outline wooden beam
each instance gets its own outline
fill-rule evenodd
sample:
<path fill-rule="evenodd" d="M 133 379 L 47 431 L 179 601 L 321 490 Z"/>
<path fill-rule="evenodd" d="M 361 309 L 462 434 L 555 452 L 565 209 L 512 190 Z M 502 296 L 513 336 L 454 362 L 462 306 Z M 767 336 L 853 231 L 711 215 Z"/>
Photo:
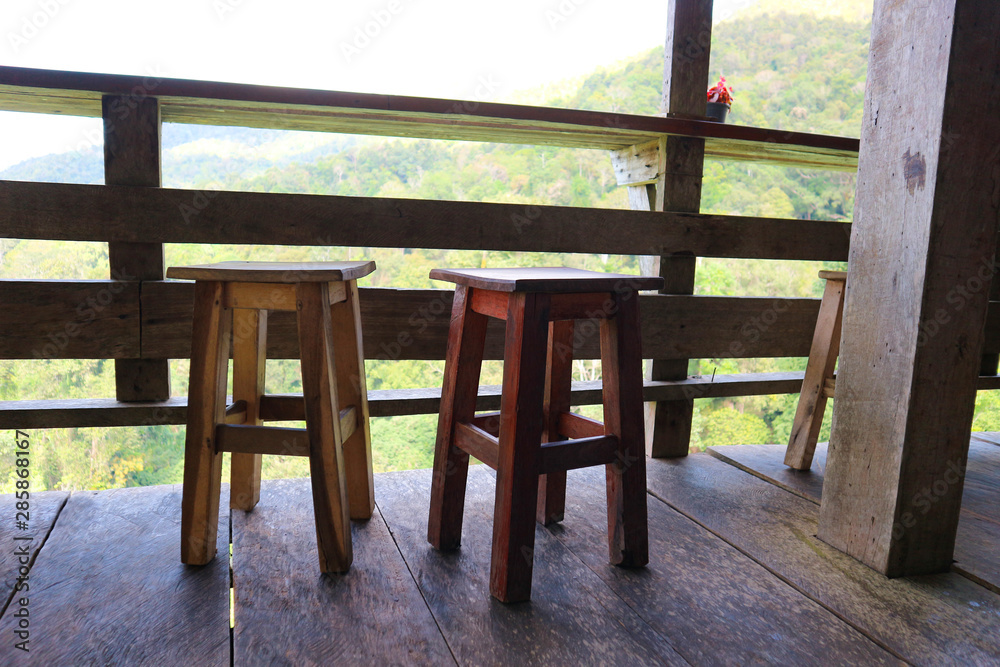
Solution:
<path fill-rule="evenodd" d="M 494 436 L 477 426 L 459 421 L 455 426 L 454 441 L 455 446 L 482 462 L 491 468 L 496 470 L 499 456 L 498 451 L 498 437 Z"/>
<path fill-rule="evenodd" d="M 701 115 L 705 114 L 711 44 L 713 0 L 669 0 L 667 35 L 665 50 L 662 114 Z M 679 211 L 697 214 L 700 208 L 705 151 L 705 144 L 702 138 L 672 136 L 660 139 L 656 157 L 655 199 L 647 202 L 654 211 Z M 647 404 L 645 431 L 647 452 L 654 457 L 680 457 L 688 454 L 693 414 L 693 400 L 683 400 Z M 697 253 L 664 249 L 653 267 L 666 280 L 660 294 L 693 295 Z M 657 381 L 685 379 L 688 374 L 688 359 L 652 356 L 648 368 L 648 378 Z"/>
<path fill-rule="evenodd" d="M 145 334 L 139 349 L 137 293 L 125 284 L 100 281 L 62 282 L 26 281 L 0 281 L 0 301 L 11 315 L 0 324 L 0 358 L 14 359 L 49 358 L 189 358 L 193 301 L 192 283 L 168 281 L 144 283 L 142 296 Z M 641 295 L 644 353 L 662 358 L 735 358 L 808 356 L 820 302 L 816 299 L 653 295 Z M 406 359 L 441 360 L 444 356 L 452 294 L 449 290 L 367 288 L 359 290 L 366 359 Z M 275 312 L 269 316 L 268 358 L 298 358 L 294 313 Z M 598 358 L 597 321 L 580 321 L 574 354 L 576 358 Z M 983 352 L 1000 352 L 1000 302 L 992 303 L 988 314 Z M 503 322 L 489 322 L 485 358 L 502 359 Z M 109 303 L 102 311 L 90 313 L 88 304 Z M 124 286 L 116 296 L 109 291 Z"/>
<path fill-rule="evenodd" d="M 0 429 L 22 429 L 148 426 L 186 423 L 187 398 L 176 397 L 164 402 L 120 402 L 114 399 L 67 399 L 0 401 Z M 797 393 L 802 384 L 803 375 L 800 371 L 771 373 L 707 376 L 693 376 L 678 382 L 644 382 L 644 400 L 667 400 L 683 398 L 714 398 Z M 429 388 L 369 391 L 369 405 L 372 417 L 427 414 L 437 414 L 440 406 L 440 387 Z M 270 405 L 273 421 L 300 421 L 303 408 L 295 407 L 303 402 L 302 395 L 269 395 L 261 406 Z M 572 405 L 598 405 L 602 400 L 601 381 L 574 382 L 571 397 Z M 500 385 L 480 387 L 476 409 L 495 410 L 500 406 Z M 1000 376 L 982 376 L 977 383 L 978 390 L 1000 390 Z M 237 410 L 227 417 L 227 423 L 238 423 L 241 413 Z M 227 415 L 234 409 L 231 405 Z"/>
<path fill-rule="evenodd" d="M 820 300 L 738 297 L 668 296 L 644 295 L 640 297 L 645 354 L 666 358 L 722 358 L 807 356 Z M 440 359 L 444 358 L 452 296 L 452 291 L 369 288 L 360 290 L 360 299 L 366 359 Z M 144 287 L 146 339 L 143 353 L 155 357 L 182 358 L 190 355 L 191 284 L 166 282 Z M 298 357 L 293 314 L 273 313 L 269 320 L 268 358 L 294 358 Z M 580 323 L 574 358 L 598 358 L 599 350 L 596 322 Z M 485 354 L 487 359 L 503 358 L 504 322 L 490 319 Z M 11 356 L 24 345 L 6 350 L 0 340 L 0 356 Z"/>
<path fill-rule="evenodd" d="M 165 122 L 253 127 L 520 144 L 549 145 L 581 148 L 616 149 L 670 135 L 706 137 L 709 155 L 722 159 L 764 161 L 802 167 L 855 170 L 858 144 L 856 139 L 720 124 L 689 117 L 668 118 L 491 103 L 271 87 L 214 82 L 0 67 L 0 110 L 100 117 L 102 95 L 124 96 L 129 99 L 158 98 Z"/>
<path fill-rule="evenodd" d="M 0 321 L 0 358 L 15 359 L 101 358 L 135 358 L 140 356 L 140 292 L 138 283 L 119 281 L 0 281 L 0 301 L 4 314 Z M 193 301 L 193 290 L 189 296 L 187 318 L 189 336 Z"/>
<path fill-rule="evenodd" d="M 442 248 L 486 250 L 591 253 L 596 247 L 613 254 L 691 253 L 698 256 L 837 261 L 847 260 L 850 228 L 845 223 L 682 213 L 660 213 L 553 206 L 532 207 L 529 213 L 523 205 L 317 195 L 236 192 L 208 192 L 155 188 L 0 181 L 0 235 L 8 238 L 161 243 L 266 244 L 324 246 Z"/>
<path fill-rule="evenodd" d="M 100 100 L 104 129 L 105 184 L 156 188 L 161 185 L 160 134 L 160 109 L 156 98 L 107 95 Z M 116 392 L 118 399 L 124 401 L 167 400 L 170 396 L 169 366 L 165 360 L 137 359 L 115 359 Z M 164 251 L 161 243 L 113 241 L 108 246 L 111 279 L 133 281 L 162 280 L 164 276 Z"/>
<path fill-rule="evenodd" d="M 952 563 L 990 285 L 993 273 L 1000 205 L 1000 114 L 981 112 L 1000 105 L 1000 4 L 965 0 L 900 1 L 876 0 L 865 104 L 854 235 L 849 265 L 835 415 L 820 516 L 819 537 L 890 577 L 948 571 Z M 902 95 L 900 81 L 920 81 L 920 94 Z"/>
<path fill-rule="evenodd" d="M 547 443 L 542 443 L 538 459 L 538 469 L 540 474 L 546 474 L 611 463 L 616 460 L 619 440 L 617 436 L 600 435 L 591 437 Z"/>

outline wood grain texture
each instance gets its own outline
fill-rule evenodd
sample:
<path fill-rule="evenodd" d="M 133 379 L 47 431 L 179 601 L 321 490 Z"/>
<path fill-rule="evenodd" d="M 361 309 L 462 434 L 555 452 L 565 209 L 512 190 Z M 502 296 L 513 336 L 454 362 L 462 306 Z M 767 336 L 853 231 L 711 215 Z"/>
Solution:
<path fill-rule="evenodd" d="M 548 532 L 567 547 L 693 665 L 722 664 L 742 665 L 757 664 L 801 665 L 840 662 L 846 664 L 899 664 L 895 657 L 823 607 L 773 575 L 762 566 L 654 497 L 649 497 L 650 561 L 645 569 L 614 568 L 607 564 L 604 479 L 602 470 L 586 469 L 570 472 L 567 499 L 568 520 Z"/>
<path fill-rule="evenodd" d="M 193 207 L 206 193 L 191 190 L 0 181 L 0 229 L 7 238 L 162 243 L 270 244 L 324 246 L 438 248 L 591 253 L 598 248 L 607 253 L 652 255 L 664 252 L 689 252 L 698 256 L 845 261 L 848 255 L 849 224 L 836 222 L 550 206 L 528 207 L 524 205 L 318 195 L 211 191 L 212 196 L 200 210 Z"/>
<path fill-rule="evenodd" d="M 531 593 L 539 467 L 539 452 L 543 428 L 543 407 L 548 331 L 549 295 L 514 291 L 509 299 L 503 372 L 495 505 L 490 580 L 490 593 L 502 602 L 522 602 L 530 599 Z"/>
<path fill-rule="evenodd" d="M 162 186 L 160 144 L 161 123 L 159 102 L 149 96 L 141 99 L 110 95 L 103 97 L 101 102 L 104 136 L 104 158 L 105 184 L 147 187 L 158 187 Z M 144 359 L 115 359 L 116 396 L 121 401 L 167 400 L 170 396 L 169 368 L 165 361 Z M 162 244 L 145 242 L 110 242 L 108 248 L 111 279 L 135 281 L 162 280 L 164 276 L 164 250 Z"/>
<path fill-rule="evenodd" d="M 262 501 L 251 514 L 235 513 L 233 521 L 233 550 L 235 601 L 234 663 L 238 665 L 261 664 L 316 665 L 325 664 L 455 664 L 449 649 L 377 510 L 369 521 L 350 525 L 356 556 L 349 574 L 316 576 L 313 548 L 315 530 L 308 479 L 264 481 Z"/>
<path fill-rule="evenodd" d="M 19 576 L 26 574 L 30 577 L 30 569 L 52 529 L 70 494 L 63 491 L 47 491 L 35 493 L 29 490 L 30 513 L 27 530 L 17 530 L 15 524 L 16 503 L 20 500 L 13 494 L 0 494 L 0 511 L 7 520 L 0 525 L 0 542 L 9 546 L 0 552 L 0 617 L 13 597 L 22 597 L 16 590 Z"/>
<path fill-rule="evenodd" d="M 224 353 L 230 346 L 232 313 L 222 306 L 223 283 L 203 281 L 196 284 L 194 323 L 192 342 L 194 353 L 190 364 L 189 405 L 196 407 L 188 410 L 185 441 L 181 536 L 181 562 L 192 565 L 204 565 L 215 557 L 220 494 L 222 455 L 216 448 L 216 426 L 225 422 L 228 355 Z"/>
<path fill-rule="evenodd" d="M 140 356 L 140 291 L 138 283 L 122 281 L 0 281 L 0 302 L 7 316 L 0 320 L 0 357 L 9 359 L 90 358 L 131 358 Z"/>
<path fill-rule="evenodd" d="M 177 559 L 177 539 L 180 531 L 181 487 L 177 485 L 72 493 L 30 573 L 30 595 L 31 641 L 28 655 L 14 649 L 12 640 L 0 643 L 0 663 L 35 665 L 136 664 L 174 665 L 193 664 L 224 667 L 230 664 L 229 633 L 229 558 L 219 558 L 204 567 L 183 566 Z M 228 508 L 216 517 L 222 523 L 216 549 L 228 553 Z M 7 613 L 0 621 L 0 633 L 13 638 L 13 618 Z"/>
<path fill-rule="evenodd" d="M 954 573 L 911 578 L 889 579 L 815 538 L 819 509 L 812 503 L 704 454 L 694 454 L 683 460 L 651 460 L 647 469 L 650 493 L 749 556 L 768 570 L 908 663 L 931 663 L 991 664 L 1000 649 L 1000 596 Z"/>
<path fill-rule="evenodd" d="M 267 326 L 267 310 L 233 309 L 233 401 L 244 401 L 246 406 L 243 424 L 257 427 L 262 423 L 260 415 L 260 397 L 264 394 L 265 386 Z M 231 507 L 249 512 L 259 501 L 262 463 L 261 454 L 234 453 L 231 458 Z"/>
<path fill-rule="evenodd" d="M 951 566 L 963 484 L 952 484 L 925 515 L 915 505 L 925 488 L 947 479 L 950 466 L 963 466 L 967 457 L 990 285 L 993 274 L 1000 203 L 996 188 L 1000 164 L 1000 114 L 980 116 L 967 102 L 974 98 L 987 105 L 1000 105 L 1000 4 L 960 0 L 943 0 L 900 12 L 894 0 L 877 0 L 873 22 L 852 245 L 834 420 L 819 537 L 889 576 L 946 571 Z M 900 97 L 898 83 L 918 76 L 925 94 L 904 102 Z"/>
<path fill-rule="evenodd" d="M 449 553 L 428 549 L 424 540 L 423 510 L 428 507 L 430 472 L 416 471 L 380 474 L 375 498 L 413 577 L 419 582 L 426 602 L 459 664 L 516 664 L 527 661 L 536 664 L 686 664 L 667 643 L 601 582 L 583 563 L 540 525 L 536 529 L 534 589 L 531 602 L 506 606 L 491 598 L 488 590 L 492 517 L 494 506 L 494 477 L 485 466 L 470 467 L 462 548 Z M 599 511 L 598 520 L 603 522 L 603 511 Z M 604 539 L 597 543 L 603 552 Z"/>
<path fill-rule="evenodd" d="M 71 399 L 0 401 L 0 428 L 61 428 L 182 424 L 186 422 L 187 402 L 186 397 L 174 397 L 170 401 L 143 403 L 119 402 L 113 399 Z M 778 372 L 736 375 L 692 376 L 686 380 L 674 382 L 644 382 L 643 400 L 674 399 L 682 397 L 705 398 L 752 396 L 795 393 L 802 385 L 802 372 Z M 441 388 L 410 389 L 369 391 L 369 409 L 372 417 L 439 413 Z M 571 397 L 572 405 L 595 405 L 601 403 L 601 382 L 576 382 Z M 303 398 L 299 395 L 275 395 L 282 405 L 272 416 L 276 422 L 300 418 L 287 415 L 304 415 L 304 407 L 297 407 Z M 500 408 L 500 386 L 481 386 L 476 409 L 487 410 Z M 981 390 L 998 390 L 996 376 L 980 377 L 979 386 Z"/>
<path fill-rule="evenodd" d="M 657 295 L 639 296 L 645 357 L 662 359 L 808 356 L 820 303 L 818 299 Z M 444 359 L 452 300 L 451 290 L 361 288 L 359 297 L 366 359 Z M 192 287 L 187 283 L 166 282 L 145 284 L 143 294 L 143 353 L 154 357 L 183 358 L 190 355 Z M 278 312 L 269 317 L 268 358 L 298 358 L 294 314 Z M 574 358 L 590 359 L 599 357 L 599 327 L 596 320 L 578 321 L 574 345 Z M 486 359 L 503 358 L 503 322 L 490 321 L 484 354 Z M 24 337 L 5 352 L 23 354 L 43 341 Z M 992 345 L 1000 346 L 1000 316 L 996 320 L 997 339 Z M 673 381 L 686 378 L 686 364 L 683 373 Z M 35 294 L 44 299 L 41 288 Z"/>
<path fill-rule="evenodd" d="M 826 283 L 807 365 L 785 457 L 786 466 L 800 470 L 806 470 L 810 467 L 822 424 L 828 396 L 827 389 L 834 389 L 833 378 L 840 346 L 844 294 L 846 275 L 842 278 L 826 276 Z"/>
<path fill-rule="evenodd" d="M 485 430 L 473 424 L 462 422 L 456 422 L 453 437 L 454 446 L 491 468 L 496 469 L 499 457 L 498 452 L 498 435 L 492 435 Z"/>
<path fill-rule="evenodd" d="M 451 316 L 436 438 L 427 530 L 427 541 L 437 550 L 453 550 L 461 544 L 469 456 L 455 444 L 457 423 L 471 422 L 474 416 L 486 334 L 487 317 L 472 310 L 472 295 L 467 287 L 457 286 Z"/>
<path fill-rule="evenodd" d="M 125 403 L 110 399 L 73 399 L 0 401 L 0 428 L 59 428 L 105 426 L 135 426 L 186 423 L 187 397 L 176 397 L 169 401 L 144 403 Z M 676 382 L 644 382 L 644 399 L 695 397 L 709 398 L 794 393 L 802 386 L 802 372 L 781 372 L 733 375 L 695 376 Z M 369 390 L 368 395 L 370 413 L 373 417 L 439 413 L 441 388 L 423 388 L 394 390 Z M 301 420 L 305 417 L 302 395 L 267 395 L 261 400 L 265 420 L 280 421 Z M 600 381 L 574 382 L 570 400 L 572 405 L 600 404 L 602 400 L 602 385 Z M 500 385 L 485 385 L 480 387 L 477 403 L 477 410 L 495 410 L 500 407 Z M 981 378 L 982 388 L 995 388 L 995 378 Z"/>
<path fill-rule="evenodd" d="M 971 442 L 963 492 L 963 498 L 952 570 L 1000 594 L 1000 555 L 997 548 L 1000 543 L 1000 514 L 996 502 L 997 489 L 1000 484 L 1000 450 L 973 437 Z M 817 448 L 814 472 L 790 470 L 780 461 L 779 445 L 742 445 L 708 448 L 711 455 L 795 494 L 819 504 L 821 497 L 827 457 L 827 443 L 820 443 Z M 928 497 L 927 504 L 931 504 L 933 495 Z"/>
<path fill-rule="evenodd" d="M 819 168 L 854 169 L 859 142 L 853 139 L 721 124 L 684 117 L 668 118 L 491 103 L 283 88 L 226 83 L 4 67 L 0 71 L 0 110 L 98 116 L 100 94 L 134 95 L 136 89 L 159 99 L 166 122 L 192 123 L 431 138 L 608 149 L 620 148 L 670 134 L 711 137 L 709 150 L 719 158 L 765 160 Z"/>
<path fill-rule="evenodd" d="M 335 282 L 353 280 L 366 276 L 375 271 L 375 261 L 342 262 L 273 262 L 227 261 L 204 265 L 175 266 L 168 269 L 167 277 L 172 279 L 234 281 L 253 283 L 279 283 L 290 284 L 302 282 Z"/>
<path fill-rule="evenodd" d="M 666 114 L 704 115 L 706 102 L 703 91 L 707 90 L 710 55 L 713 5 L 711 0 L 673 0 L 668 3 L 668 26 L 664 57 L 664 81 L 660 112 Z M 657 148 L 657 180 L 655 184 L 655 199 L 650 201 L 653 211 L 681 211 L 697 213 L 700 209 L 705 152 L 703 139 L 673 136 L 661 139 Z M 688 454 L 693 414 L 693 400 L 678 400 L 647 405 L 646 424 L 647 450 L 653 457 L 679 457 Z M 697 253 L 665 251 L 654 262 L 666 282 L 659 292 L 665 294 L 693 294 Z M 688 374 L 688 360 L 652 355 L 647 374 L 650 380 L 681 380 Z"/>
<path fill-rule="evenodd" d="M 544 421 L 541 439 L 545 443 L 555 442 L 571 436 L 560 431 L 561 418 L 570 411 L 571 403 L 573 359 L 573 343 L 575 324 L 573 320 L 550 321 L 549 327 L 543 400 L 543 415 Z M 564 515 L 566 478 L 565 470 L 539 475 L 536 520 L 543 525 L 549 525 L 562 520 Z"/>
<path fill-rule="evenodd" d="M 532 268 L 434 269 L 429 273 L 431 279 L 448 281 L 478 289 L 505 292 L 531 292 L 551 294 L 613 292 L 625 290 L 654 290 L 663 285 L 663 279 L 655 277 L 608 273 L 563 267 L 530 267 Z"/>
<path fill-rule="evenodd" d="M 319 555 L 319 570 L 324 573 L 344 573 L 348 571 L 353 559 L 346 474 L 342 447 L 344 440 L 340 422 L 329 293 L 328 283 L 296 283 L 298 310 L 298 331 L 301 353 L 300 362 L 309 450 L 310 473 Z"/>
<path fill-rule="evenodd" d="M 370 416 L 364 359 L 360 298 L 356 280 L 330 284 L 331 292 L 340 287 L 344 288 L 345 299 L 331 305 L 332 336 L 335 357 L 337 393 L 340 411 L 353 410 L 352 421 L 348 430 L 342 421 L 343 453 L 351 520 L 365 520 L 371 517 L 375 507 L 370 425 Z"/>
<path fill-rule="evenodd" d="M 638 302 L 638 293 L 615 294 L 616 316 L 601 321 L 601 361 L 604 386 L 604 410 L 605 432 L 617 440 L 616 460 L 606 465 L 608 534 L 609 559 L 611 563 L 627 567 L 643 567 L 648 561 L 648 543 L 644 423 L 642 411 L 642 365 Z"/>

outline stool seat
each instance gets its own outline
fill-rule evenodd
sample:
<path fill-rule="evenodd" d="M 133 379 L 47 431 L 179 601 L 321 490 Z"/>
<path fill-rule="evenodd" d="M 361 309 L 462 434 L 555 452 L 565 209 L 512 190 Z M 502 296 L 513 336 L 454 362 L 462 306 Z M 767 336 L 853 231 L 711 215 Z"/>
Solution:
<path fill-rule="evenodd" d="M 435 269 L 431 271 L 430 278 L 447 281 L 473 288 L 503 292 L 568 293 L 590 293 L 619 291 L 625 289 L 631 291 L 660 289 L 664 282 L 663 278 L 598 272 L 565 267 L 529 267 L 531 268 Z"/>
<path fill-rule="evenodd" d="M 232 281 L 262 283 L 283 283 L 288 284 L 312 282 L 327 282 L 355 280 L 368 275 L 376 269 L 374 261 L 340 262 L 267 262 L 229 261 L 203 265 L 196 265 L 169 267 L 166 274 L 167 278 L 190 280 Z"/>

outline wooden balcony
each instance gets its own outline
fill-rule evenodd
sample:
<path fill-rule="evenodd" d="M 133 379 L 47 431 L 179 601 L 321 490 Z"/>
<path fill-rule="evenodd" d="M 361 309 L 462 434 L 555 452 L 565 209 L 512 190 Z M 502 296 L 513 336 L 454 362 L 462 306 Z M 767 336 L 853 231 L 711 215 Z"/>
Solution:
<path fill-rule="evenodd" d="M 356 563 L 346 576 L 319 575 L 309 484 L 303 479 L 264 482 L 260 504 L 251 513 L 223 510 L 217 559 L 202 569 L 179 564 L 180 488 L 171 486 L 74 493 L 50 492 L 35 498 L 32 516 L 33 560 L 29 575 L 31 654 L 23 656 L 12 647 L 15 602 L 0 619 L 0 663 L 45 665 L 66 664 L 463 664 L 993 664 L 1000 653 L 1000 513 L 994 501 L 1000 483 L 1000 434 L 977 434 L 972 442 L 956 555 L 952 573 L 889 580 L 815 538 L 825 459 L 821 446 L 814 473 L 797 473 L 782 466 L 783 446 L 726 446 L 681 460 L 649 461 L 650 566 L 635 571 L 608 565 L 603 471 L 590 469 L 570 472 L 565 521 L 536 531 L 534 590 L 531 603 L 505 606 L 489 597 L 488 584 L 494 483 L 490 469 L 476 465 L 470 473 L 463 544 L 456 553 L 435 552 L 426 541 L 430 470 L 376 475 L 377 510 L 370 522 L 352 524 Z M 0 560 L 6 604 L 18 566 L 6 540 Z M 13 516 L 13 497 L 5 496 L 0 504 L 4 517 Z M 232 541 L 232 564 L 224 558 Z"/>
<path fill-rule="evenodd" d="M 171 394 L 166 362 L 190 355 L 192 289 L 189 283 L 163 280 L 163 243 L 186 243 L 459 249 L 656 256 L 667 285 L 662 293 L 641 296 L 643 352 L 652 362 L 644 396 L 656 406 L 650 453 L 658 457 L 687 455 L 694 398 L 797 392 L 801 375 L 784 373 L 688 378 L 690 359 L 802 357 L 808 354 L 819 302 L 779 293 L 763 297 L 694 296 L 696 257 L 843 262 L 851 258 L 861 306 L 845 307 L 845 358 L 854 358 L 858 384 L 838 380 L 842 438 L 826 470 L 822 449 L 812 474 L 784 470 L 781 446 L 744 446 L 649 463 L 650 567 L 629 572 L 606 565 L 604 494 L 599 470 L 572 472 L 566 522 L 537 532 L 533 602 L 507 606 L 489 598 L 487 580 L 493 485 L 485 467 L 471 474 L 463 548 L 452 555 L 434 552 L 425 541 L 429 471 L 389 473 L 376 477 L 377 514 L 353 526 L 356 560 L 350 574 L 319 576 L 308 487 L 302 479 L 269 482 L 254 512 L 223 512 L 218 559 L 201 569 L 179 564 L 179 486 L 33 496 L 29 563 L 2 549 L 5 594 L 0 663 L 14 662 L 15 609 L 30 605 L 31 659 L 39 664 L 317 664 L 336 661 L 372 663 L 685 664 L 995 664 L 1000 653 L 1000 518 L 995 500 L 1000 477 L 1000 435 L 976 435 L 966 450 L 977 367 L 980 388 L 999 388 L 1000 316 L 994 279 L 996 116 L 961 116 L 982 78 L 972 67 L 995 71 L 998 12 L 990 3 L 932 3 L 926 15 L 909 8 L 874 20 L 881 52 L 870 88 L 886 102 L 866 109 L 867 153 L 856 140 L 711 123 L 702 117 L 709 53 L 686 59 L 679 49 L 711 23 L 711 1 L 676 0 L 666 82 L 669 114 L 659 117 L 0 67 L 0 109 L 103 118 L 106 186 L 0 182 L 0 237 L 107 242 L 112 281 L 0 281 L 0 359 L 115 359 L 117 395 L 84 399 L 0 403 L 0 429 L 183 424 L 188 402 Z M 159 187 L 161 121 L 607 149 L 632 210 L 215 191 L 192 224 L 184 212 L 207 193 Z M 704 157 L 823 169 L 861 169 L 859 192 L 868 201 L 868 218 L 852 223 L 699 214 Z M 390 287 L 361 292 L 365 355 L 372 359 L 442 359 L 451 292 Z M 371 393 L 372 416 L 435 413 L 441 392 L 424 387 Z M 290 318 L 273 317 L 268 357 L 293 359 L 298 352 Z M 920 65 L 929 93 L 900 103 L 896 84 Z M 27 567 L 30 604 L 13 595 L 12 573 Z M 598 384 L 575 385 L 573 404 L 597 403 Z M 946 55 L 925 26 L 929 15 L 954 42 Z M 596 357 L 596 338 L 576 340 L 576 358 Z M 500 358 L 501 333 L 488 331 L 487 358 Z M 480 390 L 480 408 L 496 408 L 497 388 Z M 81 323 L 79 307 L 115 295 Z M 978 284 L 955 309 L 951 288 Z M 0 538 L 8 546 L 17 535 L 6 524 Z M 897 536 L 894 521 L 916 519 Z M 879 110 L 896 115 L 877 125 Z"/>

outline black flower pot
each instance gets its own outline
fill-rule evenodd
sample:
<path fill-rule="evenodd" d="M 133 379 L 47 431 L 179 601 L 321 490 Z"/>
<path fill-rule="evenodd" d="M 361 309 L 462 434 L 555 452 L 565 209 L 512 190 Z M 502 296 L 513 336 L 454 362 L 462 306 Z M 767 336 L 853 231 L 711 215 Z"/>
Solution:
<path fill-rule="evenodd" d="M 706 115 L 716 121 L 724 123 L 728 113 L 731 108 L 729 104 L 714 102 L 708 102 L 707 105 Z"/>

